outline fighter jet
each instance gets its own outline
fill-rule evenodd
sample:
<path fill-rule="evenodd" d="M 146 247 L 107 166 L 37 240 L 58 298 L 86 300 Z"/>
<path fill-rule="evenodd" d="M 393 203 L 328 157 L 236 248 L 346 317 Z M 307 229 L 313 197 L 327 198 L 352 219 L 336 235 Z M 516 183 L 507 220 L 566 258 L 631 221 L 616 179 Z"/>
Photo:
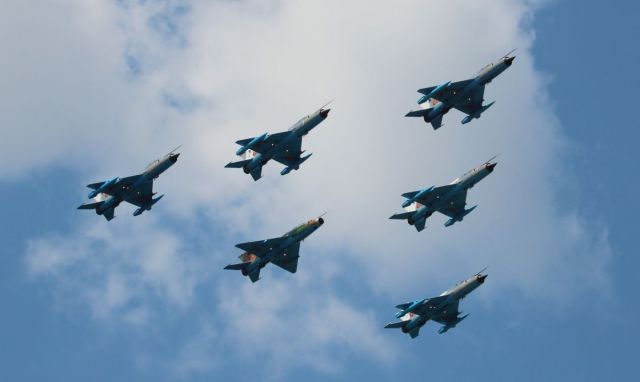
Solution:
<path fill-rule="evenodd" d="M 240 270 L 243 275 L 249 277 L 252 282 L 259 281 L 260 270 L 266 266 L 270 262 L 292 273 L 296 272 L 298 263 L 300 243 L 324 224 L 324 220 L 321 216 L 302 224 L 280 237 L 258 241 L 237 244 L 236 247 L 247 252 L 239 256 L 241 263 L 227 265 L 224 269 L 231 270 Z"/>
<path fill-rule="evenodd" d="M 420 328 L 430 320 L 437 322 L 443 325 L 438 332 L 442 334 L 453 328 L 470 314 L 460 316 L 459 307 L 459 301 L 478 287 L 483 284 L 488 275 L 481 275 L 486 268 L 473 276 L 459 283 L 453 287 L 447 290 L 437 297 L 418 300 L 397 305 L 396 307 L 401 310 L 396 313 L 396 318 L 400 318 L 401 321 L 387 324 L 384 328 L 400 328 L 403 333 L 407 333 L 413 338 L 418 337 Z"/>
<path fill-rule="evenodd" d="M 465 124 L 480 117 L 482 113 L 492 106 L 496 101 L 483 105 L 483 98 L 485 86 L 501 73 L 511 66 L 515 56 L 509 56 L 515 49 L 495 62 L 485 66 L 474 78 L 453 83 L 449 81 L 443 84 L 417 90 L 423 95 L 418 101 L 420 107 L 407 113 L 404 117 L 422 117 L 425 122 L 432 124 L 434 130 L 442 126 L 442 117 L 453 107 L 468 115 L 460 123 Z"/>
<path fill-rule="evenodd" d="M 272 159 L 287 166 L 281 171 L 281 175 L 285 175 L 294 170 L 298 170 L 301 164 L 307 160 L 312 154 L 302 155 L 305 151 L 301 150 L 302 141 L 302 137 L 307 134 L 315 127 L 326 119 L 331 109 L 325 108 L 329 103 L 309 115 L 302 118 L 291 127 L 288 131 L 272 134 L 265 133 L 259 136 L 240 140 L 235 142 L 241 146 L 236 153 L 242 160 L 228 163 L 225 168 L 242 168 L 244 172 L 251 175 L 255 181 L 261 178 L 262 167 L 270 160 Z"/>
<path fill-rule="evenodd" d="M 407 220 L 409 224 L 414 226 L 418 232 L 422 231 L 425 227 L 427 218 L 437 211 L 451 218 L 443 224 L 448 227 L 459 221 L 462 221 L 464 217 L 476 208 L 477 205 L 465 210 L 466 203 L 467 191 L 493 171 L 497 163 L 491 163 L 495 156 L 488 161 L 452 181 L 449 185 L 434 187 L 434 186 L 417 191 L 408 192 L 401 195 L 406 199 L 401 206 L 407 210 L 407 212 L 391 215 L 390 219 Z"/>
<path fill-rule="evenodd" d="M 122 178 L 117 177 L 110 180 L 87 185 L 87 187 L 92 189 L 88 196 L 93 202 L 83 204 L 77 209 L 94 209 L 96 214 L 104 216 L 108 222 L 114 218 L 115 209 L 123 200 L 138 207 L 134 212 L 132 216 L 138 216 L 147 210 L 151 210 L 152 206 L 160 200 L 164 195 L 159 196 L 154 198 L 153 185 L 153 181 L 162 173 L 175 164 L 180 154 L 175 152 L 179 147 L 162 157 L 151 162 L 141 174 Z"/>

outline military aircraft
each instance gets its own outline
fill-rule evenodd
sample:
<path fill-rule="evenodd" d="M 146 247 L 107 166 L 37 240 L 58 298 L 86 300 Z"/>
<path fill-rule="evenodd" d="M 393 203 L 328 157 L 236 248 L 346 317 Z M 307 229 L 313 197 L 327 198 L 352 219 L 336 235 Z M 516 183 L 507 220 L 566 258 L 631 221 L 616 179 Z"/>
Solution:
<path fill-rule="evenodd" d="M 106 181 L 90 184 L 86 187 L 93 189 L 87 197 L 95 201 L 83 204 L 77 209 L 94 209 L 96 214 L 104 216 L 108 222 L 114 218 L 115 209 L 123 200 L 138 207 L 134 212 L 132 216 L 138 216 L 147 210 L 151 210 L 152 206 L 160 200 L 164 195 L 159 196 L 154 198 L 153 185 L 153 181 L 162 173 L 175 164 L 180 154 L 174 152 L 180 147 L 178 147 L 161 158 L 155 160 L 149 164 L 141 174 L 122 178 L 117 177 Z"/>
<path fill-rule="evenodd" d="M 235 142 L 241 146 L 236 153 L 242 160 L 228 163 L 224 168 L 242 168 L 244 172 L 251 175 L 255 181 L 261 178 L 262 167 L 270 160 L 272 159 L 287 166 L 281 171 L 281 175 L 285 175 L 294 170 L 298 170 L 301 164 L 307 160 L 312 154 L 301 156 L 305 152 L 301 149 L 302 141 L 302 137 L 327 118 L 330 109 L 325 108 L 330 102 L 311 114 L 302 118 L 291 127 L 288 131 L 272 134 L 265 133 L 259 136 L 240 140 Z"/>
<path fill-rule="evenodd" d="M 459 307 L 459 301 L 478 287 L 483 284 L 488 275 L 481 275 L 488 268 L 484 268 L 483 270 L 442 293 L 440 296 L 401 304 L 396 306 L 400 311 L 396 313 L 396 318 L 400 318 L 401 321 L 387 324 L 384 328 L 400 328 L 404 333 L 408 333 L 413 338 L 418 337 L 420 328 L 430 320 L 440 323 L 444 326 L 439 329 L 439 333 L 442 334 L 453 328 L 470 314 L 460 316 Z"/>
<path fill-rule="evenodd" d="M 437 187 L 434 186 L 417 191 L 408 192 L 401 195 L 406 199 L 401 206 L 407 210 L 407 212 L 391 215 L 390 219 L 407 220 L 409 224 L 414 226 L 418 232 L 422 231 L 425 227 L 427 218 L 437 211 L 451 218 L 443 224 L 448 227 L 459 221 L 462 221 L 464 217 L 476 208 L 477 205 L 465 210 L 466 203 L 467 191 L 485 177 L 492 173 L 497 163 L 491 163 L 495 156 L 488 161 L 452 181 L 449 185 Z"/>
<path fill-rule="evenodd" d="M 239 256 L 241 263 L 227 265 L 224 269 L 231 270 L 240 270 L 243 276 L 249 276 L 252 282 L 259 281 L 260 270 L 270 262 L 292 273 L 296 272 L 298 263 L 300 243 L 324 224 L 324 220 L 321 216 L 302 224 L 280 237 L 257 241 L 237 244 L 236 247 L 247 252 Z"/>
<path fill-rule="evenodd" d="M 422 117 L 425 122 L 432 124 L 434 130 L 442 127 L 442 117 L 453 107 L 468 115 L 460 123 L 465 124 L 480 117 L 482 113 L 492 106 L 496 101 L 483 105 L 483 98 L 485 86 L 501 73 L 511 66 L 515 56 L 509 56 L 515 49 L 495 62 L 485 66 L 474 78 L 453 83 L 449 81 L 443 84 L 417 90 L 423 95 L 418 101 L 420 107 L 407 113 L 404 117 Z"/>

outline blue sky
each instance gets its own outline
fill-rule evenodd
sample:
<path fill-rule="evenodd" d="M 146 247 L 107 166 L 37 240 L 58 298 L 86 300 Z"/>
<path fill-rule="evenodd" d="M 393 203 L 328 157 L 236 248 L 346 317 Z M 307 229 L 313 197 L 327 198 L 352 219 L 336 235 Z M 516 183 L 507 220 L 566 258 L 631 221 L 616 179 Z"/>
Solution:
<path fill-rule="evenodd" d="M 361 2 L 339 2 L 340 8 L 321 7 L 311 2 L 120 1 L 24 3 L 7 6 L 0 36 L 10 58 L 0 79 L 2 148 L 8 159 L 0 168 L 0 200 L 4 200 L 0 292 L 5 308 L 0 316 L 0 379 L 15 381 L 56 380 L 337 380 L 407 378 L 473 378 L 483 380 L 637 380 L 635 349 L 638 339 L 634 272 L 640 265 L 635 253 L 638 182 L 634 180 L 638 118 L 635 114 L 638 54 L 635 43 L 637 4 L 572 1 L 524 2 L 501 0 L 485 7 L 463 1 L 442 4 L 402 1 L 393 8 L 373 7 L 363 16 Z M 316 153 L 301 171 L 281 178 L 272 164 L 259 183 L 221 166 L 233 158 L 233 140 L 286 128 L 300 116 L 335 97 L 331 118 L 309 136 L 304 146 Z M 416 88 L 465 77 L 515 46 L 519 48 L 514 66 L 489 86 L 485 98 L 498 102 L 482 119 L 460 127 L 461 114 L 450 112 L 438 133 L 416 121 L 401 118 L 417 98 Z M 422 234 L 385 219 L 401 205 L 400 194 L 411 189 L 447 182 L 496 153 L 500 154 L 497 170 L 469 195 L 480 206 L 464 223 L 445 230 L 436 215 Z M 147 162 L 182 143 L 183 156 L 158 182 L 156 189 L 167 195 L 153 212 L 133 219 L 132 209 L 121 205 L 112 223 L 75 208 L 85 199 L 84 184 L 140 171 Z M 416 340 L 381 327 L 394 318 L 396 303 L 436 294 L 489 264 L 488 284 L 463 301 L 461 309 L 472 314 L 461 326 L 442 336 L 431 322 Z M 234 243 L 276 236 L 327 209 L 327 225 L 303 244 L 300 270 L 295 276 L 268 268 L 257 285 L 221 269 L 238 255 Z M 453 20 L 464 20 L 459 32 L 452 29 Z M 34 20 L 29 31 L 22 20 Z"/>

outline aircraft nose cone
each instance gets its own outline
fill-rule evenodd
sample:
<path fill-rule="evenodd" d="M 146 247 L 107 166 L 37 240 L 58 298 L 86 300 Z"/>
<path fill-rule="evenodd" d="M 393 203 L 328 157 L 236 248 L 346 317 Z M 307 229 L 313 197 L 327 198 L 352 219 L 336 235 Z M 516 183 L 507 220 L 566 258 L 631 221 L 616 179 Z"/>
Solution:
<path fill-rule="evenodd" d="M 513 57 L 509 57 L 505 59 L 505 63 L 509 66 L 511 66 L 512 63 L 515 58 L 515 56 L 511 56 Z"/>
<path fill-rule="evenodd" d="M 477 279 L 480 284 L 483 284 L 488 275 L 480 275 L 482 276 L 477 276 Z"/>
<path fill-rule="evenodd" d="M 320 225 L 324 224 L 324 220 L 321 216 L 318 220 L 318 222 Z"/>
<path fill-rule="evenodd" d="M 494 169 L 496 167 L 497 163 L 491 163 L 493 164 L 488 164 L 486 167 L 489 172 L 491 173 Z"/>
<path fill-rule="evenodd" d="M 320 111 L 320 114 L 322 118 L 327 118 L 328 115 L 331 109 L 324 109 Z"/>
<path fill-rule="evenodd" d="M 175 163 L 176 161 L 177 163 L 178 158 L 180 155 L 180 153 L 175 153 L 177 154 L 171 154 L 170 156 L 170 160 Z"/>

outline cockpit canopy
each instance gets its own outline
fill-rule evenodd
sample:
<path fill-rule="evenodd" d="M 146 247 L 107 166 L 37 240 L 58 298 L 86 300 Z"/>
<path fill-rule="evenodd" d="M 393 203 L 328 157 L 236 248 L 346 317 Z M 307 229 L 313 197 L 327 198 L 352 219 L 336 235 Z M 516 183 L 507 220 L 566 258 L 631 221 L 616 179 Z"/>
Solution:
<path fill-rule="evenodd" d="M 146 168 L 148 169 L 150 168 L 159 162 L 159 159 L 157 159 L 153 161 L 148 164 Z"/>

